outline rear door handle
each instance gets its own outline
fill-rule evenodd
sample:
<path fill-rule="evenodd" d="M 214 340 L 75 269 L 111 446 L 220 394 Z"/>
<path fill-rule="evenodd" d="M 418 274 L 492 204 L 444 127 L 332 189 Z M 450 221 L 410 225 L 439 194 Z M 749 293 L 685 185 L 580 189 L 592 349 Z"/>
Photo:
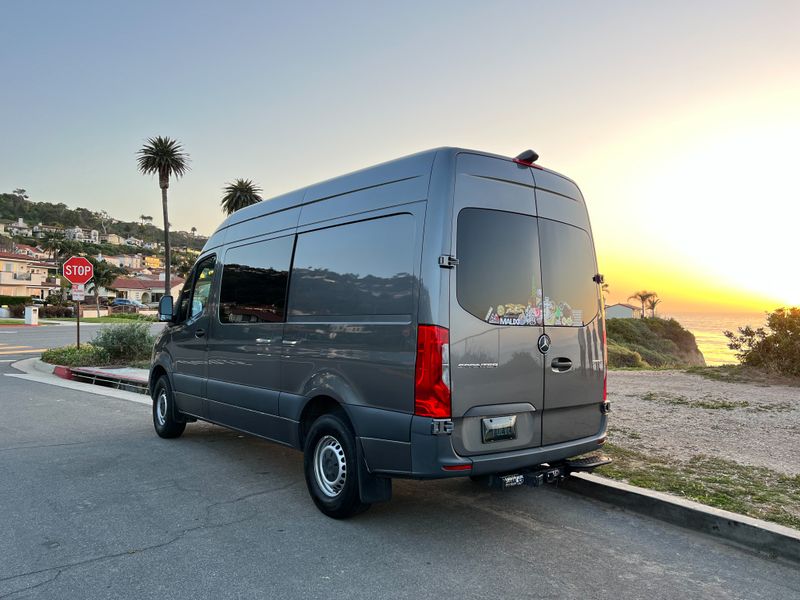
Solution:
<path fill-rule="evenodd" d="M 200 338 L 204 337 L 205 333 L 206 332 L 202 329 L 197 329 L 194 334 L 196 338 Z"/>
<path fill-rule="evenodd" d="M 557 357 L 551 362 L 551 366 L 553 370 L 557 372 L 561 372 L 568 371 L 572 366 L 572 362 L 570 359 L 563 357 Z"/>

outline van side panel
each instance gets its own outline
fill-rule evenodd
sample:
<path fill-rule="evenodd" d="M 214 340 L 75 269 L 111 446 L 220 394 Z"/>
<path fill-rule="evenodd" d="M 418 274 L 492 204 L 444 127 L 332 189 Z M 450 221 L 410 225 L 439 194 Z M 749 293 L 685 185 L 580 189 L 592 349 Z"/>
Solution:
<path fill-rule="evenodd" d="M 394 470 L 407 469 L 410 453 L 395 445 L 387 445 L 386 451 L 395 458 L 387 462 L 373 453 L 381 444 L 380 440 L 408 442 L 413 400 L 419 274 L 425 201 L 372 211 L 313 225 L 300 225 L 289 289 L 288 319 L 284 329 L 280 415 L 297 420 L 306 402 L 317 396 L 328 396 L 344 404 L 358 435 L 367 438 L 365 449 L 370 467 L 377 460 L 381 470 L 389 470 L 389 463 L 400 461 Z M 399 205 L 416 195 L 406 182 L 400 182 L 378 189 L 376 204 Z M 310 220 L 333 213 L 323 206 L 329 200 L 303 207 Z M 400 247 L 403 258 L 380 259 L 387 247 Z M 331 199 L 341 207 L 347 205 L 349 195 Z M 369 308 L 375 297 L 382 298 L 375 309 Z M 375 245 L 360 250 L 365 239 Z M 405 234 L 394 236 L 395 228 Z M 352 194 L 360 197 L 364 190 Z M 410 288 L 411 297 L 404 296 Z"/>
<path fill-rule="evenodd" d="M 309 203 L 362 190 L 418 177 L 423 177 L 426 190 L 432 164 L 436 153 L 431 150 L 381 164 L 313 185 L 306 189 L 304 203 Z M 413 200 L 413 198 L 406 198 L 400 202 Z M 378 208 L 379 204 L 369 208 Z"/>
<path fill-rule="evenodd" d="M 341 195 L 331 197 L 320 201 L 308 202 L 303 205 L 298 225 L 303 226 L 354 215 L 361 214 L 411 202 L 422 201 L 426 199 L 429 177 L 425 176 L 417 176 Z M 361 218 L 368 218 L 364 214 Z"/>
<path fill-rule="evenodd" d="M 437 152 L 432 168 L 425 213 L 420 282 L 418 322 L 424 324 L 437 324 L 445 327 L 449 327 L 449 295 L 450 271 L 438 265 L 439 256 L 452 254 L 451 220 L 455 181 L 454 177 L 457 152 L 453 149 L 443 149 Z"/>

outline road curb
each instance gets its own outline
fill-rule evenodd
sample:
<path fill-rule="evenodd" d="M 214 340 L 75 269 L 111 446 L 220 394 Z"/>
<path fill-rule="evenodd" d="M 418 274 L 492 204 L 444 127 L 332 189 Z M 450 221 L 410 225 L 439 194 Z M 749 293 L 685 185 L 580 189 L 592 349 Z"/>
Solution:
<path fill-rule="evenodd" d="M 152 407 L 152 400 L 146 394 L 85 383 L 69 378 L 63 378 L 56 373 L 56 367 L 43 363 L 36 357 L 13 362 L 10 367 L 21 373 L 17 374 L 5 374 L 9 377 L 15 377 L 50 385 L 85 392 L 93 395 L 125 400 Z"/>
<path fill-rule="evenodd" d="M 634 486 L 588 473 L 574 473 L 563 482 L 565 489 L 682 527 L 725 539 L 772 556 L 778 556 L 800 562 L 800 531 L 761 520 L 715 508 L 667 494 Z"/>

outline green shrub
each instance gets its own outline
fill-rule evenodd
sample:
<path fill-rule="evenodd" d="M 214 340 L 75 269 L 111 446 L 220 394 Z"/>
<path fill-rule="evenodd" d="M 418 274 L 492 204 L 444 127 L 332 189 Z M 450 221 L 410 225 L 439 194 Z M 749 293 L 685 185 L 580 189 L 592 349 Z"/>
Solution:
<path fill-rule="evenodd" d="M 145 361 L 150 359 L 155 337 L 150 332 L 150 326 L 148 322 L 133 322 L 103 328 L 98 332 L 92 343 L 96 347 L 103 349 L 108 355 L 110 360 L 116 363 Z"/>
<path fill-rule="evenodd" d="M 610 340 L 607 345 L 608 359 L 608 366 L 617 368 L 626 367 L 643 368 L 649 366 L 642 360 L 642 356 L 638 352 L 632 351 Z"/>
<path fill-rule="evenodd" d="M 73 345 L 64 347 L 49 349 L 42 354 L 42 360 L 48 363 L 58 365 L 74 367 L 89 366 L 100 366 L 109 364 L 110 360 L 107 352 L 103 349 L 91 344 L 86 343 L 79 348 Z"/>
<path fill-rule="evenodd" d="M 74 310 L 69 306 L 39 306 L 39 318 L 63 318 L 73 316 Z M 24 317 L 25 305 L 19 304 L 10 307 L 10 311 L 11 317 L 18 318 Z"/>
<path fill-rule="evenodd" d="M 730 341 L 728 345 L 736 354 L 742 364 L 788 376 L 800 376 L 800 306 L 790 308 L 779 308 L 767 316 L 767 329 L 761 328 L 754 329 L 748 326 L 738 328 L 738 333 L 727 331 L 723 332 Z"/>
<path fill-rule="evenodd" d="M 618 346 L 636 354 L 642 359 L 644 367 L 683 367 L 693 365 L 704 365 L 704 360 L 698 348 L 693 334 L 685 329 L 674 319 L 665 320 L 660 318 L 628 319 L 615 318 L 606 320 L 608 342 L 617 344 Z M 634 361 L 630 356 L 621 357 L 618 352 L 617 360 Z M 609 365 L 614 366 L 623 366 L 613 364 L 609 356 Z"/>
<path fill-rule="evenodd" d="M 638 344 L 630 344 L 625 347 L 631 351 L 638 353 L 645 362 L 645 363 L 651 367 L 665 367 L 677 365 L 678 361 L 673 356 L 659 352 Z"/>
<path fill-rule="evenodd" d="M 5 295 L 0 295 L 0 306 L 6 305 L 10 307 L 20 304 L 23 305 L 27 302 L 30 302 L 30 297 L 25 296 L 21 297 Z"/>
<path fill-rule="evenodd" d="M 156 322 L 157 320 L 156 315 L 145 315 L 137 313 L 113 313 L 115 314 L 109 315 L 116 319 L 122 319 L 126 320 L 137 321 Z"/>

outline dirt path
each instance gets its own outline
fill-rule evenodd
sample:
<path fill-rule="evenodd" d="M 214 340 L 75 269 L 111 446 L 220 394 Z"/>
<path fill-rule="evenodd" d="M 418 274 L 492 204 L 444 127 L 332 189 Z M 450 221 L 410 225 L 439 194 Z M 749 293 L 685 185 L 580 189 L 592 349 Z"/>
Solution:
<path fill-rule="evenodd" d="M 612 403 L 610 441 L 619 446 L 682 461 L 697 455 L 706 455 L 728 459 L 743 465 L 768 468 L 791 475 L 800 475 L 800 388 L 792 387 L 720 382 L 679 371 L 610 371 L 608 377 L 609 399 Z"/>

